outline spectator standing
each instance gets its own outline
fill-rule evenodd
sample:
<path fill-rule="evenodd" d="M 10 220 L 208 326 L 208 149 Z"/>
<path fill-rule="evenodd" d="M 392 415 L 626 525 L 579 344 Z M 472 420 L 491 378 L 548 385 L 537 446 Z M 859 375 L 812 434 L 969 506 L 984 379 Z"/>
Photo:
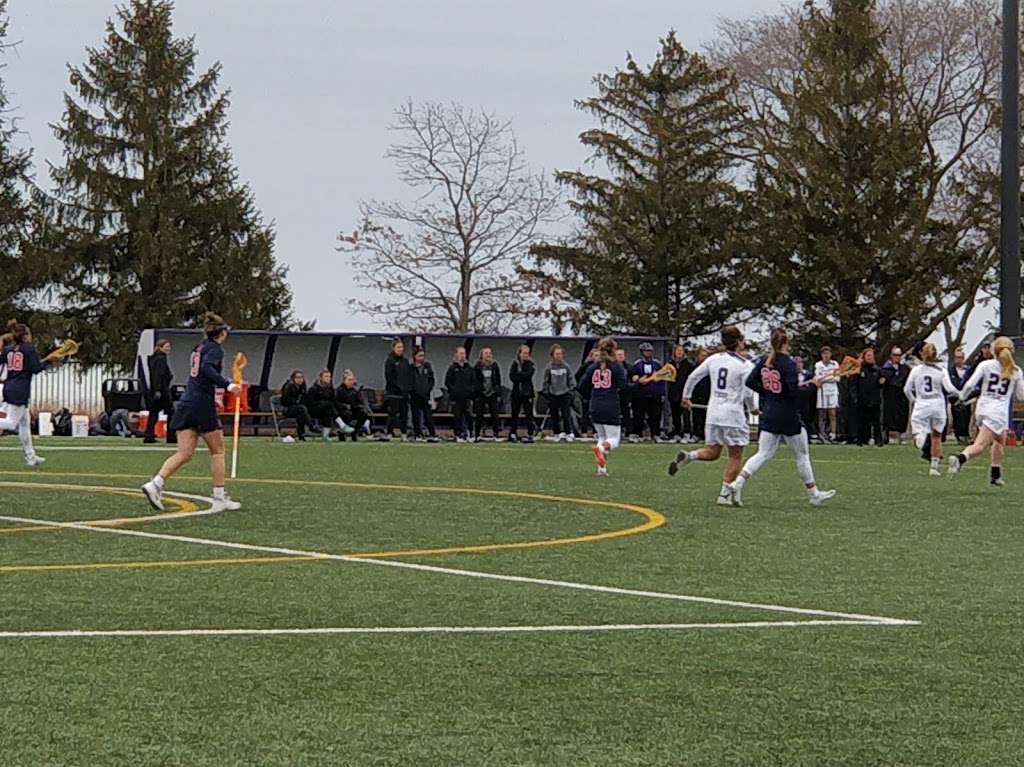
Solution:
<path fill-rule="evenodd" d="M 959 444 L 966 444 L 970 442 L 970 431 L 971 405 L 961 402 L 957 397 L 951 397 L 951 406 L 954 434 Z M 971 374 L 971 370 L 966 363 L 966 357 L 963 349 L 957 349 L 954 353 L 949 369 L 950 378 L 953 384 L 958 390 L 962 390 Z"/>
<path fill-rule="evenodd" d="M 473 422 L 471 408 L 476 395 L 478 382 L 475 369 L 468 363 L 466 349 L 461 346 L 456 348 L 452 362 L 446 373 L 445 386 L 451 405 L 453 420 L 453 429 L 457 443 L 461 443 L 472 440 Z"/>
<path fill-rule="evenodd" d="M 898 444 L 902 444 L 909 418 L 909 401 L 903 392 L 911 369 L 902 360 L 902 350 L 898 345 L 891 348 L 889 359 L 883 364 L 880 374 L 879 382 L 883 389 L 883 438 L 886 444 L 894 433 Z"/>
<path fill-rule="evenodd" d="M 639 408 L 639 415 L 637 419 L 637 436 L 642 439 L 645 423 L 652 441 L 662 441 L 662 419 L 666 389 L 666 383 L 662 381 L 652 381 L 642 382 L 642 379 L 648 379 L 662 367 L 662 362 L 654 357 L 654 347 L 648 341 L 640 344 L 641 358 L 634 363 L 631 378 L 640 385 L 634 400 L 634 408 Z"/>
<path fill-rule="evenodd" d="M 493 350 L 489 347 L 484 347 L 475 366 L 477 379 L 476 420 L 475 439 L 480 442 L 484 426 L 485 414 L 489 413 L 491 421 L 493 440 L 498 440 L 500 433 L 500 412 L 502 396 L 501 391 L 502 383 L 500 369 L 493 357 Z"/>
<path fill-rule="evenodd" d="M 616 362 L 622 365 L 623 369 L 627 371 L 627 383 L 625 387 L 619 389 L 619 393 L 621 420 L 621 438 L 629 438 L 632 442 L 632 436 L 634 432 L 633 399 L 638 385 L 630 380 L 629 367 L 624 349 L 618 346 L 614 353 Z"/>
<path fill-rule="evenodd" d="M 167 424 L 167 444 L 177 444 L 176 433 L 169 428 L 174 411 L 171 393 L 171 384 L 174 376 L 168 365 L 168 355 L 171 349 L 171 341 L 162 338 L 156 343 L 154 351 L 148 361 L 149 385 L 146 397 L 146 405 L 149 412 L 143 443 L 151 444 L 156 442 L 155 430 L 160 412 L 166 414 Z"/>
<path fill-rule="evenodd" d="M 685 345 L 677 344 L 673 346 L 669 363 L 676 369 L 676 379 L 667 385 L 667 396 L 670 408 L 672 424 L 672 430 L 669 436 L 675 441 L 686 443 L 692 441 L 692 412 L 682 407 L 682 392 L 687 379 L 695 367 L 686 355 Z"/>
<path fill-rule="evenodd" d="M 552 432 L 556 441 L 562 442 L 575 440 L 572 422 L 572 398 L 574 387 L 574 378 L 570 369 L 564 360 L 564 349 L 557 343 L 550 347 L 550 361 L 544 373 L 542 390 L 547 400 L 552 422 Z"/>
<path fill-rule="evenodd" d="M 881 395 L 880 370 L 875 361 L 874 348 L 868 347 L 861 354 L 861 370 L 856 379 L 857 419 L 859 426 L 858 445 L 867 445 L 873 436 L 875 445 L 881 447 L 884 443 L 881 426 Z"/>
<path fill-rule="evenodd" d="M 388 419 L 385 439 L 391 439 L 396 428 L 404 440 L 408 438 L 409 403 L 414 383 L 412 367 L 409 361 L 404 355 L 405 348 L 403 340 L 397 338 L 392 342 L 391 351 L 385 363 L 385 398 L 388 414 Z"/>
<path fill-rule="evenodd" d="M 700 442 L 704 442 L 706 435 L 706 424 L 707 408 L 710 401 L 711 391 L 711 382 L 709 378 L 705 378 L 696 384 L 691 399 L 693 406 L 693 436 Z M 699 348 L 696 360 L 696 367 L 705 361 L 710 355 L 710 351 L 705 348 Z"/>
<path fill-rule="evenodd" d="M 336 391 L 336 397 L 339 415 L 342 421 L 352 428 L 351 437 L 353 442 L 357 441 L 359 433 L 369 433 L 371 410 L 353 372 L 347 368 L 343 373 L 342 382 Z M 345 435 L 345 430 L 341 430 L 338 435 L 340 441 L 344 441 Z"/>
<path fill-rule="evenodd" d="M 580 397 L 580 407 L 581 413 L 579 429 L 582 434 L 594 432 L 594 426 L 590 417 L 590 401 L 592 390 L 590 386 L 584 386 L 585 375 L 591 364 L 597 362 L 600 358 L 600 352 L 595 346 L 577 370 L 575 375 L 576 389 Z"/>
<path fill-rule="evenodd" d="M 414 382 L 410 398 L 413 434 L 416 441 L 424 440 L 424 429 L 426 433 L 425 441 L 433 443 L 438 442 L 432 411 L 432 394 L 436 384 L 435 375 L 431 363 L 426 360 L 426 352 L 421 346 L 414 349 L 412 366 Z"/>
<path fill-rule="evenodd" d="M 804 402 L 803 412 L 800 415 L 807 431 L 810 436 L 818 436 L 816 411 L 817 389 L 815 396 L 806 398 Z M 792 359 L 796 368 L 797 373 L 798 385 L 803 386 L 811 383 L 814 378 L 814 374 L 806 368 L 803 358 L 799 356 L 793 356 Z"/>
<path fill-rule="evenodd" d="M 281 388 L 281 403 L 284 417 L 295 419 L 297 427 L 297 436 L 300 441 L 306 441 L 305 435 L 310 423 L 310 415 L 305 403 L 307 389 L 304 374 L 301 370 L 294 370 Z"/>
<path fill-rule="evenodd" d="M 535 430 L 534 411 L 535 390 L 533 381 L 536 369 L 531 357 L 531 348 L 523 343 L 517 350 L 516 358 L 512 363 L 509 370 L 509 374 L 511 393 L 510 398 L 511 416 L 510 433 L 508 439 L 513 442 L 518 441 L 519 415 L 522 412 L 528 434 L 521 440 L 525 443 L 533 443 Z"/>
<path fill-rule="evenodd" d="M 814 377 L 824 379 L 818 388 L 817 395 L 818 433 L 823 442 L 831 442 L 836 439 L 837 433 L 838 410 L 840 403 L 839 380 L 834 376 L 839 367 L 839 363 L 832 358 L 832 350 L 828 345 L 820 348 L 820 360 L 814 365 Z M 826 419 L 829 426 L 826 430 Z"/>

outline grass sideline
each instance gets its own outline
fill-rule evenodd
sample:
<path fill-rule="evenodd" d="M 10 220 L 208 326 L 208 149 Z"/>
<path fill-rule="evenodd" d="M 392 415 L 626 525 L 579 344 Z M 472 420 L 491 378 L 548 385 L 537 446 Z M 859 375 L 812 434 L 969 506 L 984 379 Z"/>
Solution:
<path fill-rule="evenodd" d="M 126 530 L 334 554 L 459 547 L 600 535 L 645 522 L 625 509 L 511 496 L 351 487 L 324 483 L 456 487 L 587 499 L 651 508 L 666 524 L 632 535 L 551 547 L 397 557 L 398 563 L 715 598 L 726 603 L 697 603 L 476 578 L 355 562 L 314 560 L 78 529 L 3 533 L 17 524 L 0 521 L 0 632 L 148 629 L 260 629 L 727 624 L 815 619 L 734 606 L 735 601 L 920 620 L 917 626 L 840 625 L 646 631 L 1 638 L 0 754 L 4 765 L 863 765 L 1010 765 L 1024 752 L 1020 622 L 1024 598 L 1017 483 L 1024 480 L 1018 451 L 1008 450 L 1006 489 L 989 488 L 981 461 L 955 481 L 931 478 L 912 448 L 815 448 L 819 480 L 840 495 L 822 509 L 809 508 L 789 456 L 781 456 L 747 485 L 744 510 L 714 506 L 722 465 L 689 465 L 673 480 L 663 473 L 673 447 L 627 446 L 612 455 L 610 480 L 597 480 L 587 445 L 281 445 L 249 439 L 242 446 L 242 480 L 230 486 L 245 511 L 129 524 Z M 140 496 L 28 486 L 37 483 L 134 488 L 159 465 L 164 453 L 150 450 L 49 451 L 48 446 L 83 446 L 83 441 L 43 440 L 43 470 L 26 474 L 17 452 L 0 449 L 0 515 L 60 522 L 149 516 Z M 209 496 L 203 454 L 170 489 Z M 2 567 L 84 565 L 107 564 L 105 569 L 3 571 Z M 88 440 L 87 446 L 124 448 L 124 441 Z"/>

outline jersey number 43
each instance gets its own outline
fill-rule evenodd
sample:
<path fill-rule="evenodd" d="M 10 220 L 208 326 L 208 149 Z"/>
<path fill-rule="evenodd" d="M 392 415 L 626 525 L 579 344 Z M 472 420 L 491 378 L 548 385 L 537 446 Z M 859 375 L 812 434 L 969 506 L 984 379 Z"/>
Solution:
<path fill-rule="evenodd" d="M 599 368 L 594 371 L 591 382 L 594 389 L 611 389 L 613 380 L 612 371 L 607 368 Z"/>

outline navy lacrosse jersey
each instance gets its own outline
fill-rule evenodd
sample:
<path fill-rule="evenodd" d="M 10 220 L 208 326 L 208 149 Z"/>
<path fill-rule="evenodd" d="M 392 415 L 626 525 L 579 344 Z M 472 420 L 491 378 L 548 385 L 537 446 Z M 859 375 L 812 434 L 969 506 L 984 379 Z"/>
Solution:
<path fill-rule="evenodd" d="M 193 350 L 190 356 L 190 375 L 186 385 L 186 389 L 180 401 L 181 405 L 201 405 L 213 408 L 215 404 L 215 388 L 227 388 L 231 383 L 221 374 L 224 355 L 221 345 L 212 340 L 206 340 Z"/>
<path fill-rule="evenodd" d="M 813 385 L 800 386 L 797 368 L 791 357 L 784 354 L 776 354 L 772 368 L 766 367 L 767 356 L 758 360 L 747 378 L 746 386 L 759 394 L 761 399 L 759 424 L 761 430 L 769 433 L 790 436 L 799 434 L 802 429 L 801 412 L 805 408 L 807 398 L 815 394 L 818 388 Z"/>
<path fill-rule="evenodd" d="M 50 363 L 43 361 L 34 345 L 27 342 L 20 342 L 7 347 L 3 351 L 1 360 L 6 371 L 6 380 L 3 386 L 3 400 L 9 404 L 20 406 L 28 406 L 31 394 L 31 382 L 34 375 L 49 367 Z"/>
<path fill-rule="evenodd" d="M 604 364 L 597 362 L 589 364 L 583 376 L 581 389 L 590 394 L 590 418 L 593 423 L 605 425 L 621 425 L 620 392 L 626 390 L 628 386 L 627 373 L 625 367 L 617 361 L 605 361 Z"/>

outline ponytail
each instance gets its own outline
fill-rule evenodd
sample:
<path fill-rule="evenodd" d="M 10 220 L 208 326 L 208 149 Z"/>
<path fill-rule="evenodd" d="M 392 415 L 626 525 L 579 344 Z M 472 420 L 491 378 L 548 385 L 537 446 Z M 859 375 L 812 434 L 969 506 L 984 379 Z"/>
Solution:
<path fill-rule="evenodd" d="M 772 350 L 769 354 L 765 362 L 764 366 L 770 369 L 774 366 L 776 355 L 789 344 L 789 340 L 785 330 L 780 327 L 772 329 L 771 336 L 771 346 Z"/>
<path fill-rule="evenodd" d="M 1001 366 L 1002 377 L 1005 379 L 1012 379 L 1016 368 L 1013 353 L 1013 343 L 1007 336 L 1001 336 L 993 342 L 993 351 Z"/>

